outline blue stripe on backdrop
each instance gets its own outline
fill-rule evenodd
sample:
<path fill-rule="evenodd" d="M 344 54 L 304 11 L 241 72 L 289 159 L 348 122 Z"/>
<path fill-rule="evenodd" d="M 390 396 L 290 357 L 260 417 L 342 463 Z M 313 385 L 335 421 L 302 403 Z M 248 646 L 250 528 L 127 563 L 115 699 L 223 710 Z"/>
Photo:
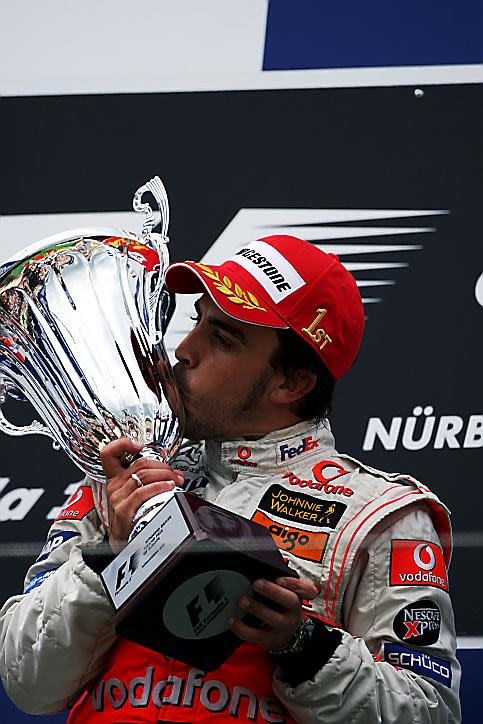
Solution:
<path fill-rule="evenodd" d="M 481 674 L 483 670 L 483 649 L 465 649 L 457 652 L 463 671 L 461 687 L 461 696 L 464 724 L 481 724 L 481 694 L 480 690 Z M 65 724 L 67 717 L 67 713 L 47 716 L 30 716 L 19 711 L 6 696 L 2 686 L 0 684 L 0 723 L 5 724 L 59 724 Z"/>
<path fill-rule="evenodd" d="M 375 0 L 296 0 L 270 0 L 268 12 L 263 70 L 312 69 L 395 66 L 470 64 L 481 63 L 483 58 L 483 2 L 479 0 L 396 0 L 386 3 Z"/>
<path fill-rule="evenodd" d="M 483 670 L 483 649 L 463 649 L 458 651 L 458 658 L 462 667 L 461 693 L 462 715 L 462 722 L 465 724 L 481 724 L 482 719 L 481 708 L 481 673 Z"/>
<path fill-rule="evenodd" d="M 33 716 L 26 714 L 18 709 L 9 699 L 5 693 L 2 685 L 0 685 L 0 722 L 3 724 L 64 724 L 67 720 L 67 713 L 41 716 Z"/>

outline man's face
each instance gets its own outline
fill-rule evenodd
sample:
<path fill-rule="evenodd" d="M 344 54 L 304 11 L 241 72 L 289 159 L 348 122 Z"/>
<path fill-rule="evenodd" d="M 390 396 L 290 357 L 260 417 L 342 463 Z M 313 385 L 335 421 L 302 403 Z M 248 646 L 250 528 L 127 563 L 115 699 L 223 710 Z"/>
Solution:
<path fill-rule="evenodd" d="M 239 437 L 262 436 L 266 431 L 266 416 L 270 406 L 270 393 L 278 385 L 281 375 L 270 366 L 270 358 L 279 345 L 275 329 L 247 324 L 234 319 L 223 313 L 205 293 L 195 305 L 195 326 L 176 350 L 177 363 L 174 368 L 186 413 L 186 436 L 192 439 L 231 439 Z"/>

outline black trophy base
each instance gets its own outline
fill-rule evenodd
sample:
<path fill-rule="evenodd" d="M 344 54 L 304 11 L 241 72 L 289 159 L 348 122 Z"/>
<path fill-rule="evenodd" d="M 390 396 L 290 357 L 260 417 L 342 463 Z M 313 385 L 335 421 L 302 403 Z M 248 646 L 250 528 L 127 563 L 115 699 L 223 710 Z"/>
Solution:
<path fill-rule="evenodd" d="M 124 638 L 205 671 L 211 671 L 219 667 L 242 642 L 230 630 L 228 620 L 232 615 L 241 618 L 249 625 L 259 625 L 258 620 L 242 612 L 237 603 L 241 595 L 250 594 L 276 608 L 274 603 L 253 592 L 251 583 L 258 578 L 273 580 L 281 576 L 298 576 L 285 563 L 271 536 L 264 527 L 188 494 L 177 494 L 160 511 L 110 566 L 118 565 L 114 577 L 117 588 L 123 590 L 125 579 L 132 588 L 132 593 L 123 604 L 117 607 L 115 622 L 116 632 Z M 163 542 L 163 534 L 174 521 L 177 532 L 185 526 L 184 537 L 147 578 L 137 573 L 153 556 L 153 539 L 161 550 L 168 547 L 168 538 Z M 103 580 L 113 601 L 112 587 Z M 129 580 L 125 574 L 129 567 L 134 568 Z M 124 553 L 124 562 L 115 563 Z"/>

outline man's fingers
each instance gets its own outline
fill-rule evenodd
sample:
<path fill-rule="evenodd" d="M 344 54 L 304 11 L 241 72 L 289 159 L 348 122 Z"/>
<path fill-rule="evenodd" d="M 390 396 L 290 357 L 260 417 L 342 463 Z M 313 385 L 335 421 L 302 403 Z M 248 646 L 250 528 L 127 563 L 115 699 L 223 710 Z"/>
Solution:
<path fill-rule="evenodd" d="M 276 583 L 280 586 L 289 590 L 297 594 L 300 599 L 305 599 L 310 600 L 314 598 L 318 595 L 319 591 L 313 582 L 307 579 L 302 578 L 283 577 L 276 579 Z"/>
<path fill-rule="evenodd" d="M 235 635 L 243 641 L 247 641 L 253 643 L 265 645 L 266 633 L 261 629 L 251 627 L 246 624 L 240 619 L 236 618 L 232 618 L 230 622 L 230 628 Z"/>
<path fill-rule="evenodd" d="M 122 463 L 122 458 L 126 453 L 133 454 L 139 453 L 143 446 L 125 437 L 123 437 L 111 442 L 102 449 L 100 453 L 100 458 L 104 473 L 107 479 L 111 478 L 122 473 L 125 469 Z"/>
<path fill-rule="evenodd" d="M 280 650 L 285 648 L 291 640 L 295 631 L 303 618 L 302 605 L 302 599 L 317 595 L 316 586 L 306 579 L 293 579 L 289 577 L 282 577 L 273 582 L 262 579 L 253 582 L 253 591 L 264 598 L 259 601 L 256 596 L 243 595 L 238 602 L 242 612 L 255 617 L 264 624 L 260 627 L 251 626 L 239 618 L 232 618 L 230 622 L 231 631 L 242 640 L 257 643 L 271 650 Z"/>
<path fill-rule="evenodd" d="M 137 473 L 135 472 L 126 472 L 124 476 L 117 476 L 107 483 L 107 493 L 109 502 L 113 502 L 114 499 L 121 500 L 127 498 L 136 488 L 148 485 L 157 482 L 170 482 L 179 487 L 183 486 L 184 478 L 170 470 L 161 469 L 147 470 L 143 469 Z"/>
<path fill-rule="evenodd" d="M 140 481 L 141 485 L 148 485 L 155 482 L 167 481 L 171 481 L 178 486 L 182 486 L 184 479 L 182 475 L 170 469 L 158 469 L 143 469 L 137 472 L 131 473 L 131 477 L 134 475 Z"/>
<path fill-rule="evenodd" d="M 174 469 L 168 464 L 164 462 L 142 457 L 139 457 L 125 470 L 137 472 L 143 469 L 158 469 L 162 470 L 165 469 L 170 470 Z"/>
<path fill-rule="evenodd" d="M 289 590 L 276 582 L 261 579 L 255 581 L 253 584 L 254 591 L 273 601 L 287 611 L 298 609 L 300 605 L 300 599 L 298 594 L 294 591 Z"/>
<path fill-rule="evenodd" d="M 111 508 L 119 504 L 123 500 L 127 499 L 132 493 L 140 487 L 133 477 L 129 477 L 122 485 L 117 487 L 117 490 L 114 486 L 115 481 L 108 484 L 108 502 Z"/>
<path fill-rule="evenodd" d="M 176 485 L 171 481 L 166 481 L 156 482 L 138 487 L 134 479 L 131 484 L 135 487 L 127 497 L 122 497 L 116 493 L 111 501 L 111 506 L 115 517 L 124 520 L 124 524 L 130 526 L 134 515 L 140 506 L 146 501 L 158 494 L 173 489 Z"/>
<path fill-rule="evenodd" d="M 239 602 L 240 607 L 244 613 L 249 613 L 271 628 L 276 630 L 285 625 L 286 618 L 286 612 L 282 613 L 271 608 L 269 604 L 258 601 L 257 600 L 247 596 L 242 596 Z"/>
<path fill-rule="evenodd" d="M 139 458 L 130 465 L 128 469 L 121 468 L 121 471 L 109 480 L 107 484 L 107 488 L 108 498 L 110 499 L 115 491 L 124 490 L 125 485 L 134 478 L 135 481 L 143 485 L 158 481 L 166 481 L 170 480 L 174 482 L 178 485 L 182 485 L 184 481 L 183 475 L 178 471 L 173 469 L 168 465 L 159 461 L 149 460 L 143 458 Z"/>

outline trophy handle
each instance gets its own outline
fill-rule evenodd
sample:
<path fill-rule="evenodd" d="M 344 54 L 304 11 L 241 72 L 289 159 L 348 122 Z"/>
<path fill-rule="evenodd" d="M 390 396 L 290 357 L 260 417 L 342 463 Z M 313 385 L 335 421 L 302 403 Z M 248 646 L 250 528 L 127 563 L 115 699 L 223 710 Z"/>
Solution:
<path fill-rule="evenodd" d="M 155 176 L 140 187 L 133 196 L 133 207 L 136 212 L 145 213 L 147 217 L 143 223 L 142 236 L 147 242 L 152 241 L 152 235 L 159 237 L 159 241 L 165 244 L 169 241 L 167 234 L 169 223 L 169 205 L 166 190 L 160 178 Z M 149 203 L 142 203 L 141 199 L 145 192 L 151 192 L 155 199 L 159 209 L 155 212 L 151 207 Z M 153 235 L 153 228 L 159 224 L 161 233 Z M 157 247 L 157 240 L 155 240 L 155 246 Z"/>
<path fill-rule="evenodd" d="M 155 176 L 140 187 L 133 196 L 133 207 L 135 211 L 146 214 L 146 218 L 143 224 L 142 235 L 143 241 L 157 251 L 159 259 L 160 267 L 157 283 L 149 296 L 150 322 L 150 336 L 153 343 L 157 344 L 162 340 L 163 330 L 155 329 L 155 314 L 158 307 L 160 296 L 163 289 L 165 271 L 169 263 L 169 254 L 167 245 L 170 241 L 167 235 L 169 223 L 169 204 L 166 190 L 160 178 Z M 147 192 L 151 192 L 158 206 L 158 210 L 153 210 L 149 203 L 142 203 L 142 196 Z M 159 233 L 152 232 L 154 228 L 159 225 L 160 229 Z"/>
<path fill-rule="evenodd" d="M 0 380 L 0 431 L 12 436 L 20 436 L 32 434 L 37 434 L 44 435 L 52 439 L 55 447 L 60 446 L 56 438 L 53 436 L 48 427 L 37 420 L 33 420 L 30 425 L 22 426 L 17 426 L 10 422 L 4 415 L 2 407 L 9 395 L 16 399 L 26 399 L 21 395 L 15 394 L 16 387 L 5 380 Z"/>

